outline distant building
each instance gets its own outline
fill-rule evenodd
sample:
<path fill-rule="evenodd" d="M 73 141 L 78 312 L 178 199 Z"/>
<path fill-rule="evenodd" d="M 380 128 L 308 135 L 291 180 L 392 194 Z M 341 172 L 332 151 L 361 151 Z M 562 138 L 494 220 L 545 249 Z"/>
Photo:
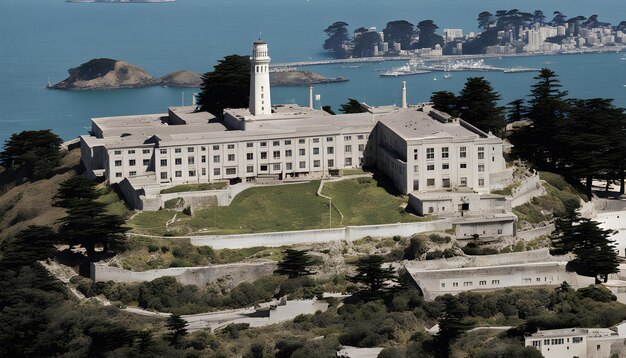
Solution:
<path fill-rule="evenodd" d="M 444 38 L 445 42 L 451 42 L 457 39 L 462 39 L 463 37 L 463 30 L 461 29 L 445 29 L 443 30 Z"/>
<path fill-rule="evenodd" d="M 529 346 L 535 348 L 540 351 L 543 356 L 547 358 L 593 358 L 622 357 L 626 357 L 626 336 L 623 331 L 623 324 L 612 329 L 604 328 L 572 328 L 548 330 L 541 330 L 525 338 L 525 346 Z"/>

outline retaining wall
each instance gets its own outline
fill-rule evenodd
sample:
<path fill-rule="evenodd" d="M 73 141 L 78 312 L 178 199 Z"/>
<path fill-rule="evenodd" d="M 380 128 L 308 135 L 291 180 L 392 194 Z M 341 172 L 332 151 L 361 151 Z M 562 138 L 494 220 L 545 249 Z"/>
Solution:
<path fill-rule="evenodd" d="M 189 238 L 193 246 L 210 246 L 216 249 L 237 249 L 257 246 L 274 247 L 288 245 L 321 243 L 335 241 L 351 241 L 363 238 L 368 236 L 376 238 L 380 237 L 405 236 L 410 236 L 416 233 L 432 231 L 444 231 L 452 228 L 451 219 L 423 222 L 356 226 L 349 226 L 342 228 L 314 230 L 288 231 L 284 232 L 226 235 L 211 235 Z"/>
<path fill-rule="evenodd" d="M 545 189 L 542 185 L 540 180 L 539 175 L 535 174 L 526 180 L 522 182 L 520 186 L 512 190 L 513 197 L 511 205 L 513 208 L 517 206 L 522 205 L 531 201 L 533 197 L 545 195 L 547 193 Z"/>
<path fill-rule="evenodd" d="M 109 281 L 129 283 L 151 281 L 158 278 L 168 276 L 172 276 L 180 283 L 186 285 L 202 285 L 224 279 L 229 281 L 233 286 L 245 281 L 253 281 L 259 277 L 265 275 L 270 275 L 276 269 L 276 262 L 263 262 L 261 263 L 241 263 L 200 267 L 187 267 L 159 269 L 137 272 L 131 271 L 116 267 L 109 266 L 105 263 L 92 263 L 90 269 L 90 277 L 95 282 L 104 282 Z"/>
<path fill-rule="evenodd" d="M 555 230 L 555 225 L 551 223 L 551 224 L 541 227 L 535 228 L 530 230 L 522 231 L 517 231 L 517 238 L 526 241 L 530 241 L 542 236 L 549 235 Z"/>

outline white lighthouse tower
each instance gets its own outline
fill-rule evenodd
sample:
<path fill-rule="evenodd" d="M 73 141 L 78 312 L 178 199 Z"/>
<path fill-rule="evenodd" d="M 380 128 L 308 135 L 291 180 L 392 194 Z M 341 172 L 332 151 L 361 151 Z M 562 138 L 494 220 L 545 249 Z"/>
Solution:
<path fill-rule="evenodd" d="M 251 62 L 249 109 L 250 113 L 255 116 L 259 116 L 271 114 L 271 100 L 270 85 L 269 66 L 270 58 L 268 54 L 268 44 L 262 40 L 254 41 Z"/>

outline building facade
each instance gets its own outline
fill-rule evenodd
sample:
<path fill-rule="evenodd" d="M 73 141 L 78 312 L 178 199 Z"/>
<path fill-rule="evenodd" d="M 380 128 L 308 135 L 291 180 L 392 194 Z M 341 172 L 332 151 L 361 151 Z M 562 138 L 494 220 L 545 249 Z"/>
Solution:
<path fill-rule="evenodd" d="M 331 115 L 321 110 L 295 105 L 272 105 L 269 83 L 269 54 L 266 42 L 256 41 L 253 46 L 251 61 L 250 108 L 226 109 L 222 119 L 205 112 L 196 112 L 194 107 L 175 107 L 162 114 L 99 118 L 92 119 L 91 134 L 81 136 L 81 159 L 90 177 L 103 177 L 108 184 L 124 182 L 139 191 L 147 185 L 165 187 L 188 183 L 236 182 L 266 180 L 285 180 L 293 178 L 318 178 L 330 175 L 340 175 L 342 170 L 372 166 L 386 174 L 401 193 L 465 190 L 480 194 L 488 193 L 491 185 L 490 176 L 505 169 L 501 140 L 472 126 L 464 121 L 433 109 L 427 104 L 420 105 L 384 106 L 376 107 L 363 104 L 364 113 Z M 403 83 L 403 99 L 407 93 Z"/>

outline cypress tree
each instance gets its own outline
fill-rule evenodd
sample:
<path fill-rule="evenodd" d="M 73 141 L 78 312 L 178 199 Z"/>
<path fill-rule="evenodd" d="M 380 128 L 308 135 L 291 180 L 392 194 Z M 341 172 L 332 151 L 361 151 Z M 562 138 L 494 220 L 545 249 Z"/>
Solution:
<path fill-rule="evenodd" d="M 284 255 L 282 260 L 277 264 L 277 268 L 274 272 L 274 274 L 285 275 L 289 278 L 295 278 L 310 275 L 314 273 L 308 268 L 312 263 L 312 259 L 305 250 L 286 249 L 283 253 Z"/>
<path fill-rule="evenodd" d="M 505 128 L 504 113 L 504 108 L 497 106 L 497 102 L 500 98 L 500 95 L 494 91 L 489 82 L 482 77 L 469 77 L 459 95 L 457 107 L 460 113 L 461 118 L 467 122 L 486 132 L 491 132 L 497 135 L 501 134 Z"/>

